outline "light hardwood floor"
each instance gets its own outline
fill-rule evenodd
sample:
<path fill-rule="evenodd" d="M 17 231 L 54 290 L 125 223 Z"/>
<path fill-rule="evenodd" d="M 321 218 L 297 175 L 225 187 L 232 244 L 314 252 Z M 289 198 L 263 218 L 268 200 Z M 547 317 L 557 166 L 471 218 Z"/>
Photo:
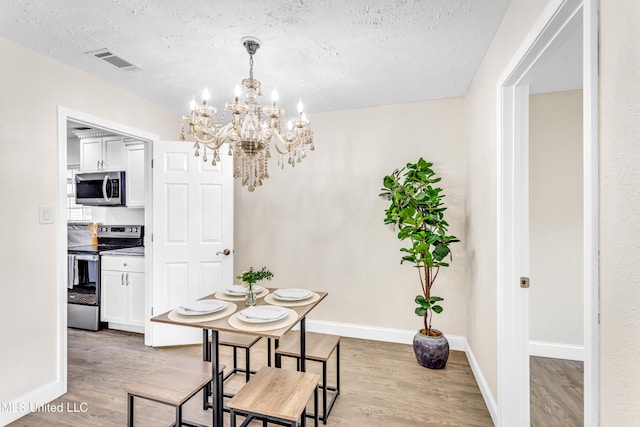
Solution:
<path fill-rule="evenodd" d="M 341 393 L 329 418 L 327 426 L 369 427 L 410 426 L 493 426 L 492 421 L 463 352 L 452 351 L 445 370 L 431 370 L 422 368 L 415 360 L 411 346 L 347 338 L 343 338 L 341 346 Z M 87 412 L 32 413 L 11 424 L 12 427 L 33 426 L 65 427 L 86 426 L 126 426 L 126 386 L 161 365 L 186 358 L 202 358 L 201 346 L 165 348 L 144 347 L 141 335 L 109 330 L 104 330 L 97 333 L 70 329 L 68 337 L 68 393 L 51 403 L 80 409 L 85 402 Z M 168 406 L 136 399 L 136 427 L 169 425 L 174 415 Z M 202 394 L 198 394 L 185 405 L 185 418 L 211 425 L 211 411 L 201 411 Z M 266 340 L 262 339 L 252 349 L 252 368 L 256 369 L 266 364 Z M 231 348 L 221 347 L 220 352 L 223 364 L 231 365 Z M 241 375 L 237 375 L 225 388 L 231 391 L 239 385 Z M 307 371 L 320 372 L 320 364 L 308 362 Z M 329 363 L 329 379 L 334 378 L 333 358 Z M 282 366 L 294 368 L 292 358 L 289 366 L 285 359 Z M 228 426 L 228 414 L 224 418 Z M 262 423 L 251 423 L 258 426 Z"/>
<path fill-rule="evenodd" d="M 530 384 L 531 396 L 530 423 L 532 427 L 578 427 L 584 425 L 583 385 L 584 381 L 583 362 L 539 357 L 530 357 Z"/>

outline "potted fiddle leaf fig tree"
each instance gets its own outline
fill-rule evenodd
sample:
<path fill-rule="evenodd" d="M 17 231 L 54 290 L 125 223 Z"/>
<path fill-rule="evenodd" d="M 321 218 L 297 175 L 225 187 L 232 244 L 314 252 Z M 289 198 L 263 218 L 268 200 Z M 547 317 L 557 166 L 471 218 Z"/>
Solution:
<path fill-rule="evenodd" d="M 444 194 L 437 184 L 441 180 L 432 169 L 433 164 L 420 158 L 417 163 L 407 163 L 404 168 L 397 169 L 391 174 L 384 177 L 381 196 L 387 199 L 390 203 L 385 212 L 384 224 L 393 224 L 398 231 L 398 239 L 408 244 L 399 250 L 404 254 L 401 259 L 401 263 L 410 263 L 417 269 L 421 286 L 421 293 L 415 297 L 415 313 L 423 319 L 423 328 L 414 336 L 413 345 L 417 360 L 423 366 L 435 369 L 444 368 L 449 354 L 449 345 L 443 333 L 432 327 L 433 313 L 440 313 L 444 310 L 440 304 L 444 299 L 433 294 L 432 289 L 441 268 L 449 266 L 448 260 L 451 260 L 450 244 L 459 241 L 456 237 L 448 234 L 448 224 L 444 216 L 446 208 L 443 202 Z"/>

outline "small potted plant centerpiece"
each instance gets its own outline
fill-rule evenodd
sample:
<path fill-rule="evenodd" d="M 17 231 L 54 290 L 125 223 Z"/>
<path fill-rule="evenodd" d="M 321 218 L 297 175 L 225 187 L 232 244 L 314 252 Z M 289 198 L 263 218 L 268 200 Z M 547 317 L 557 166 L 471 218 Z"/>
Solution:
<path fill-rule="evenodd" d="M 262 267 L 260 270 L 256 270 L 252 267 L 248 268 L 250 269 L 235 277 L 241 280 L 243 285 L 246 288 L 245 303 L 248 307 L 256 304 L 256 294 L 253 287 L 255 284 L 262 280 L 271 280 L 274 275 L 266 267 Z"/>
<path fill-rule="evenodd" d="M 447 230 L 449 225 L 444 218 L 445 207 L 442 200 L 445 196 L 436 184 L 441 180 L 432 169 L 433 164 L 420 158 L 417 163 L 408 163 L 403 169 L 397 169 L 390 175 L 384 176 L 381 196 L 386 198 L 390 203 L 384 219 L 384 224 L 394 224 L 398 230 L 398 240 L 408 241 L 408 245 L 399 250 L 405 254 L 400 263 L 409 262 L 418 270 L 422 293 L 415 297 L 415 313 L 423 319 L 423 327 L 414 337 L 413 345 L 417 360 L 423 366 L 435 369 L 444 368 L 449 354 L 449 345 L 442 332 L 432 328 L 431 322 L 434 313 L 441 313 L 443 309 L 440 303 L 444 299 L 432 294 L 432 288 L 441 268 L 449 266 L 447 259 L 451 259 L 450 244 L 459 241 L 456 237 L 448 234 Z"/>

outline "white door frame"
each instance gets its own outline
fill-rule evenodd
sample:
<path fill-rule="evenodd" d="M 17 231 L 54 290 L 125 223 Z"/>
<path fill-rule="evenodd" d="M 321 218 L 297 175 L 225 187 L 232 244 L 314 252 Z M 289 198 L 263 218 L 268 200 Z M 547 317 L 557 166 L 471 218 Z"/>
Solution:
<path fill-rule="evenodd" d="M 598 105 L 597 78 L 598 57 L 597 42 L 598 27 L 597 0 L 551 0 L 505 70 L 497 85 L 498 114 L 497 229 L 498 257 L 497 261 L 498 353 L 498 426 L 529 426 L 529 409 L 528 292 L 519 287 L 519 277 L 528 275 L 528 232 L 524 227 L 524 222 L 528 217 L 528 201 L 521 194 L 528 194 L 528 85 L 537 67 L 542 66 L 541 56 L 556 47 L 571 27 L 581 20 L 583 27 L 583 230 L 584 348 L 584 426 L 597 426 L 599 421 L 598 337 L 598 168 L 597 109 Z"/>
<path fill-rule="evenodd" d="M 155 134 L 64 107 L 58 106 L 57 118 L 58 126 L 58 196 L 57 227 L 57 261 L 58 269 L 57 280 L 58 298 L 57 323 L 58 345 L 57 352 L 58 378 L 62 394 L 67 392 L 67 258 L 67 189 L 66 185 L 67 153 L 67 121 L 72 121 L 96 127 L 134 138 L 145 142 L 145 165 L 150 164 L 152 142 L 159 140 L 159 136 Z M 151 181 L 151 171 L 148 166 L 145 171 L 145 205 L 150 207 L 152 202 L 151 193 L 148 189 Z M 150 301 L 147 297 L 151 291 L 151 275 L 145 275 L 145 313 L 150 312 Z M 151 235 L 151 209 L 145 209 L 145 223 L 148 227 L 145 231 L 145 246 L 149 246 L 146 237 Z M 145 269 L 150 272 L 151 253 L 145 257 Z"/>

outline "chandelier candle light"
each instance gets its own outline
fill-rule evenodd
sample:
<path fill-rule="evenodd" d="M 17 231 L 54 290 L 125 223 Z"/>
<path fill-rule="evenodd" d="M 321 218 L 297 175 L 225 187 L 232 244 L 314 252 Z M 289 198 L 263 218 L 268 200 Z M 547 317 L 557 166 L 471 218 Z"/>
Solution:
<path fill-rule="evenodd" d="M 220 121 L 216 120 L 216 108 L 208 104 L 210 94 L 206 86 L 203 92 L 201 105 L 196 104 L 195 97 L 191 102 L 191 114 L 183 116 L 183 124 L 180 139 L 185 140 L 185 124 L 188 132 L 194 139 L 195 156 L 199 157 L 202 149 L 204 162 L 208 161 L 208 149 L 211 153 L 213 167 L 220 161 L 219 151 L 224 143 L 229 143 L 229 155 L 234 155 L 234 178 L 241 178 L 241 183 L 251 192 L 268 177 L 268 161 L 271 156 L 270 146 L 272 142 L 278 154 L 278 165 L 283 169 L 285 161 L 292 167 L 306 157 L 306 149 L 314 150 L 313 135 L 301 101 L 297 104 L 298 114 L 288 120 L 286 131 L 282 131 L 280 122 L 285 110 L 277 105 L 278 94 L 274 88 L 272 95 L 272 105 L 263 107 L 256 98 L 262 95 L 261 82 L 253 77 L 253 56 L 260 46 L 260 41 L 254 37 L 243 37 L 242 42 L 249 55 L 250 74 L 248 78 L 242 80 L 245 91 L 246 98 L 241 100 L 242 90 L 240 84 L 235 87 L 235 101 L 225 103 L 225 110 L 233 114 L 230 122 L 224 124 L 224 111 Z"/>

